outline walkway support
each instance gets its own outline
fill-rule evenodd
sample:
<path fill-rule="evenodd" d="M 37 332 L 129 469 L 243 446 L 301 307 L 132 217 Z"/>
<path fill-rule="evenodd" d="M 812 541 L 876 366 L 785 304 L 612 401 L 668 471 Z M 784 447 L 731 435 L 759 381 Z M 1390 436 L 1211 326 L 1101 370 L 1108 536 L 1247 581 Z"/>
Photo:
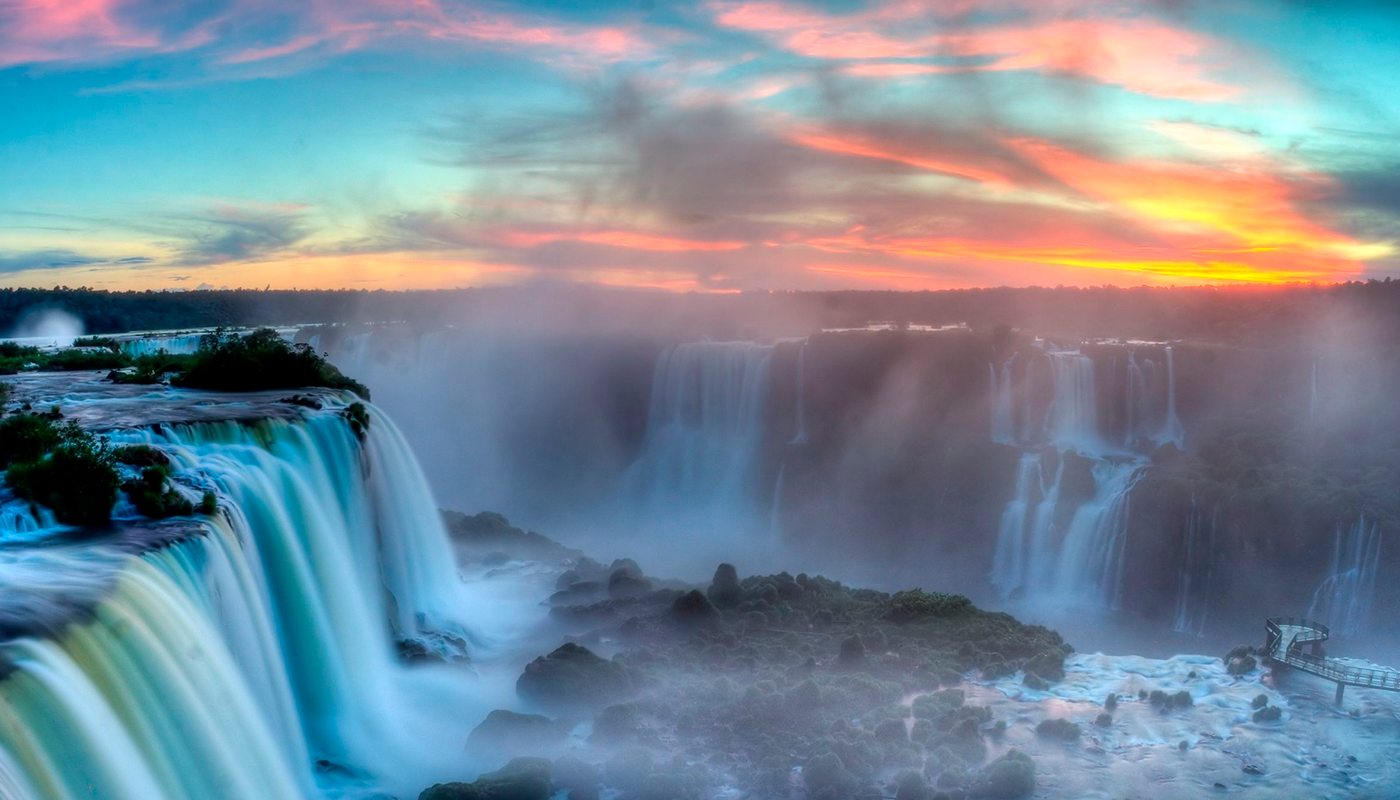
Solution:
<path fill-rule="evenodd" d="M 1337 659 L 1326 658 L 1322 654 L 1322 644 L 1330 638 L 1330 630 L 1326 625 L 1302 618 L 1282 617 L 1267 619 L 1264 657 L 1275 665 L 1286 665 L 1338 683 L 1334 702 L 1341 705 L 1345 686 L 1349 685 L 1400 692 L 1400 672 L 1384 668 L 1362 668 L 1349 665 Z"/>

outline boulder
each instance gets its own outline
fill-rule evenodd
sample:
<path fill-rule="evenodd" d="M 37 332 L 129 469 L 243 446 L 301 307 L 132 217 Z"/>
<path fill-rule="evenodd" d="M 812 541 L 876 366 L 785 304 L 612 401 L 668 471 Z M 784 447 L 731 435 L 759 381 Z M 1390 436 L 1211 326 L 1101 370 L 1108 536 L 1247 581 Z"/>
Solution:
<path fill-rule="evenodd" d="M 476 726 L 468 736 L 467 745 L 469 749 L 482 751 L 511 752 L 531 751 L 555 745 L 563 741 L 568 733 L 568 728 L 543 715 L 524 714 L 502 709 L 497 709 L 489 713 L 485 720 Z"/>
<path fill-rule="evenodd" d="M 737 575 L 737 571 L 733 565 L 726 563 L 721 563 L 716 570 L 707 592 L 708 599 L 718 608 L 732 608 L 742 602 L 743 594 Z"/>
<path fill-rule="evenodd" d="M 566 643 L 548 655 L 537 658 L 526 667 L 516 685 L 518 694 L 527 699 L 548 707 L 567 708 L 590 707 L 609 704 L 623 698 L 631 691 L 631 681 L 625 670 L 618 664 L 600 657 L 584 647 L 573 643 Z"/>

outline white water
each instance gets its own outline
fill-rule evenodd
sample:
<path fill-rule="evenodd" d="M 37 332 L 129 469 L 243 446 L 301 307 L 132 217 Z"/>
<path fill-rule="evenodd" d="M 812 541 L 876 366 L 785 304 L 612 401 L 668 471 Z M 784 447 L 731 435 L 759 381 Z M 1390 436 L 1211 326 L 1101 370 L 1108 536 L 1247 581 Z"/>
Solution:
<path fill-rule="evenodd" d="M 757 491 L 773 347 L 744 342 L 704 342 L 680 344 L 666 350 L 658 360 L 653 380 L 646 433 L 640 454 L 629 470 L 626 482 L 640 512 L 639 524 L 645 528 L 686 529 L 707 539 L 717 535 L 731 537 L 753 528 L 755 521 L 764 519 L 764 498 Z"/>
<path fill-rule="evenodd" d="M 1380 559 L 1381 535 L 1379 525 L 1362 516 L 1345 533 L 1339 525 L 1336 535 L 1328 574 L 1314 591 L 1307 618 L 1327 624 L 1336 634 L 1351 635 L 1363 632 L 1367 628 L 1375 598 Z"/>
<path fill-rule="evenodd" d="M 991 435 L 993 443 L 1015 446 L 1017 443 L 1011 368 L 1012 359 L 1008 359 L 999 369 L 994 363 L 989 363 L 990 383 L 992 400 Z"/>
<path fill-rule="evenodd" d="M 129 355 L 136 357 L 155 354 L 162 350 L 172 355 L 189 354 L 198 351 L 204 334 L 200 333 L 193 333 L 184 335 L 144 338 L 126 340 L 121 342 L 122 351 Z"/>
<path fill-rule="evenodd" d="M 170 453 L 181 484 L 218 490 L 221 514 L 202 523 L 203 533 L 135 558 L 95 544 L 70 557 L 48 548 L 29 552 L 50 564 L 0 563 L 8 587 L 63 577 L 106 594 L 91 622 L 71 626 L 56 640 L 19 639 L 3 645 L 3 656 L 17 669 L 0 687 L 0 783 L 6 800 L 206 800 L 277 800 L 385 790 L 410 796 L 435 780 L 461 776 L 461 741 L 483 710 L 469 675 L 445 667 L 409 669 L 395 661 L 394 637 L 465 632 L 470 603 L 422 476 L 393 424 L 375 410 L 363 446 L 333 408 L 299 423 L 268 421 L 252 427 L 231 423 L 165 427 L 162 433 L 135 431 L 116 438 L 153 443 Z M 346 768 L 348 776 L 319 787 L 310 765 L 320 758 Z M 114 589 L 97 579 L 104 570 L 114 576 Z M 68 568 L 53 569 L 53 558 L 69 560 Z"/>

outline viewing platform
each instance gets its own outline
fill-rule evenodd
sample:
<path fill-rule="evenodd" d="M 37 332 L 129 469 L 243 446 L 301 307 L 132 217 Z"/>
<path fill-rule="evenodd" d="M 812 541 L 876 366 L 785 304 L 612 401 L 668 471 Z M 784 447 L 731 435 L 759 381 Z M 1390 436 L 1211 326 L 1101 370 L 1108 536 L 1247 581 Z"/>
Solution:
<path fill-rule="evenodd" d="M 1400 672 L 1386 668 L 1366 668 L 1349 665 L 1338 659 L 1328 658 L 1322 653 L 1322 644 L 1330 638 L 1330 630 L 1326 625 L 1302 618 L 1285 617 L 1267 619 L 1264 658 L 1277 665 L 1286 665 L 1337 683 L 1335 703 L 1342 703 L 1344 689 L 1347 685 L 1400 692 Z"/>

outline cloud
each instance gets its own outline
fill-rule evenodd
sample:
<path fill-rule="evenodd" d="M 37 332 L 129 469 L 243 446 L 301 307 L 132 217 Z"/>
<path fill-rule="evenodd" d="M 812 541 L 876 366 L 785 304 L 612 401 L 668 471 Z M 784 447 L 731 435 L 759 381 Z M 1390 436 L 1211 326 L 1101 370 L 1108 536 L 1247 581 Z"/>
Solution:
<path fill-rule="evenodd" d="M 300 211 L 277 210 L 260 206 L 239 206 L 225 205 L 215 209 L 209 215 L 177 223 L 181 240 L 175 243 L 176 254 L 175 263 L 186 266 L 217 264 L 263 258 L 285 252 L 306 238 L 311 230 Z"/>
<path fill-rule="evenodd" d="M 846 15 L 832 15 L 803 4 L 782 1 L 736 2 L 717 0 L 708 4 L 718 26 L 757 34 L 776 46 L 800 56 L 846 63 L 846 73 L 869 77 L 904 77 L 916 75 L 987 72 L 1028 71 L 1120 87 L 1145 95 L 1214 103 L 1235 97 L 1240 91 L 1210 76 L 1228 66 L 1238 71 L 1243 56 L 1215 39 L 1147 16 L 1121 16 L 1121 9 L 1108 4 L 991 2 L 935 4 L 910 2 L 878 2 Z M 988 22 L 971 11 L 1014 11 L 1022 19 L 1012 22 Z"/>
<path fill-rule="evenodd" d="M 501 5 L 462 3 L 455 0 L 343 0 L 274 5 L 256 0 L 231 0 L 227 3 L 174 6 L 153 0 L 0 0 L 0 68 L 22 64 L 93 63 L 191 51 L 211 67 L 225 69 L 287 59 L 329 56 L 393 42 L 436 42 L 472 47 L 526 52 L 567 62 L 607 63 L 650 56 L 658 42 L 675 36 L 661 32 L 644 32 L 637 23 L 593 24 L 513 11 Z"/>

